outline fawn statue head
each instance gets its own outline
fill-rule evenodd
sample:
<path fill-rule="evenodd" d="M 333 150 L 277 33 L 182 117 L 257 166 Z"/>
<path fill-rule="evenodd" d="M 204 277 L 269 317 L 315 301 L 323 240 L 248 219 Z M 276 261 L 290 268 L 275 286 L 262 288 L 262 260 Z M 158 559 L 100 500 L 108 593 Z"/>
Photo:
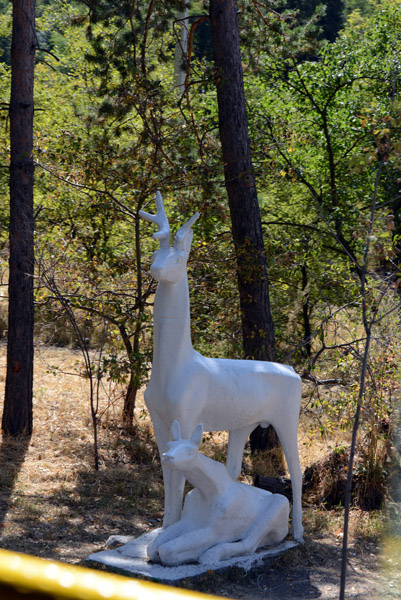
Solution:
<path fill-rule="evenodd" d="M 175 238 L 174 245 L 170 247 L 170 226 L 165 212 L 161 194 L 157 190 L 156 197 L 157 214 L 153 215 L 141 210 L 138 214 L 143 218 L 158 225 L 158 231 L 153 234 L 153 238 L 159 240 L 161 248 L 154 253 L 152 258 L 151 275 L 158 281 L 170 284 L 178 283 L 182 279 L 186 272 L 186 267 L 188 256 L 190 251 L 193 234 L 191 227 L 199 217 L 199 213 L 195 213 L 178 231 Z"/>
<path fill-rule="evenodd" d="M 168 451 L 162 455 L 162 463 L 166 466 L 180 470 L 185 470 L 191 467 L 197 455 L 200 444 L 202 440 L 203 430 L 202 424 L 199 424 L 195 429 L 190 439 L 189 440 L 181 438 L 181 432 L 179 422 L 174 420 L 170 429 L 172 441 L 168 442 Z"/>

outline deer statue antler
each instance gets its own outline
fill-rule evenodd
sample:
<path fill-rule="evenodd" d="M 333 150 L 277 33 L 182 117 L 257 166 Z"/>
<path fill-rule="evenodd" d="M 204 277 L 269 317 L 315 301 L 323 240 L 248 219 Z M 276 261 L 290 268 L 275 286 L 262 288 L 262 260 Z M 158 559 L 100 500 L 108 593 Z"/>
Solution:
<path fill-rule="evenodd" d="M 164 208 L 162 197 L 160 191 L 156 191 L 156 203 L 157 211 L 156 215 L 151 214 L 146 212 L 142 210 L 139 211 L 139 216 L 151 222 L 155 223 L 158 227 L 158 231 L 153 234 L 153 239 L 159 240 L 161 249 L 165 249 L 170 247 L 170 229 L 169 224 Z"/>

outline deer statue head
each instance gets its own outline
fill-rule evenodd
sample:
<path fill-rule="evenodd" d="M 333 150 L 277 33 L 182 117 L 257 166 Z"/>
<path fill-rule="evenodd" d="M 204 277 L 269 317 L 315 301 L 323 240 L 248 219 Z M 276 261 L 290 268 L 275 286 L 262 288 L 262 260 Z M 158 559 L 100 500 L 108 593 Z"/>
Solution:
<path fill-rule="evenodd" d="M 195 429 L 190 439 L 188 440 L 181 438 L 181 432 L 179 423 L 176 419 L 172 424 L 170 432 L 171 433 L 172 441 L 168 442 L 168 451 L 162 455 L 162 463 L 166 466 L 180 470 L 186 470 L 190 467 L 197 455 L 200 444 L 202 440 L 203 430 L 203 425 L 199 424 Z"/>
<path fill-rule="evenodd" d="M 170 229 L 168 220 L 165 212 L 161 194 L 157 190 L 156 197 L 156 202 L 157 212 L 155 216 L 142 210 L 139 211 L 139 215 L 143 218 L 158 225 L 158 231 L 153 234 L 153 238 L 159 240 L 160 244 L 160 249 L 153 254 L 151 270 L 152 276 L 158 281 L 171 284 L 178 283 L 186 273 L 186 265 L 191 246 L 193 235 L 191 227 L 199 217 L 199 212 L 195 213 L 178 231 L 175 238 L 174 245 L 170 248 Z"/>

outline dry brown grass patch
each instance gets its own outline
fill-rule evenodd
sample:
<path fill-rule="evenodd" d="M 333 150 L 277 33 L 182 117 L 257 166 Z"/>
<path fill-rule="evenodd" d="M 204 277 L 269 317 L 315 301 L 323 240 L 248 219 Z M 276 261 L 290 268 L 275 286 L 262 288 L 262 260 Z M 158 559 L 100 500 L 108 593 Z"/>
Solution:
<path fill-rule="evenodd" d="M 39 346 L 35 353 L 34 408 L 34 432 L 29 444 L 7 440 L 2 443 L 0 457 L 0 543 L 1 547 L 76 563 L 93 552 L 101 549 L 109 535 L 136 535 L 160 525 L 162 517 L 162 502 L 163 494 L 161 470 L 151 422 L 143 404 L 143 395 L 139 394 L 132 431 L 125 430 L 120 419 L 122 400 L 118 395 L 121 390 L 103 389 L 100 401 L 100 412 L 105 411 L 99 424 L 99 444 L 100 468 L 97 473 L 93 468 L 93 436 L 91 426 L 87 379 L 75 375 L 82 371 L 82 360 L 79 352 L 71 349 Z M 328 531 L 337 544 L 337 532 L 341 527 L 341 513 L 323 515 L 322 511 L 306 509 L 306 535 L 314 537 Z M 245 457 L 242 480 L 251 483 L 255 471 L 265 476 L 270 474 L 271 456 L 267 453 L 252 458 L 247 450 Z M 205 433 L 203 451 L 214 459 L 225 460 L 227 433 Z M 301 443 L 308 437 L 300 427 L 302 468 L 311 463 L 311 445 Z M 4 387 L 5 359 L 5 345 L 0 343 L 0 385 Z M 357 515 L 353 513 L 352 522 L 356 521 Z"/>

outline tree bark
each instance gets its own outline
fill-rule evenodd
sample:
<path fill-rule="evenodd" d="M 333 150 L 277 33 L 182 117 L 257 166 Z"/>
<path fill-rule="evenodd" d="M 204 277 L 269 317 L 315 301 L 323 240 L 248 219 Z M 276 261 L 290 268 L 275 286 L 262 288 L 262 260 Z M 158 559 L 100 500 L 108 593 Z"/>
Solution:
<path fill-rule="evenodd" d="M 9 269 L 9 306 L 6 389 L 2 425 L 4 433 L 12 436 L 30 435 L 32 431 L 33 350 L 33 328 L 34 320 L 33 291 L 34 257 L 33 235 L 34 229 L 33 196 L 34 167 L 32 154 L 33 148 L 33 115 L 34 111 L 33 94 L 35 47 L 35 0 L 13 0 L 13 24 L 11 54 L 11 67 L 12 73 L 10 106 L 9 110 L 11 159 L 10 164 L 10 219 L 9 242 L 10 246 Z"/>
<path fill-rule="evenodd" d="M 130 363 L 130 377 L 124 399 L 123 414 L 123 419 L 126 425 L 132 427 L 135 406 L 138 388 L 137 381 L 138 381 L 137 372 L 139 368 L 135 357 L 138 356 L 139 346 L 139 337 L 141 329 L 139 319 L 138 319 L 134 334 L 134 346 L 132 345 L 130 337 L 126 330 L 125 325 L 121 324 L 119 325 L 119 329 L 126 351 L 128 359 Z"/>
<path fill-rule="evenodd" d="M 219 117 L 219 129 L 224 165 L 225 186 L 227 190 L 232 226 L 232 233 L 236 251 L 238 283 L 242 321 L 243 343 L 246 358 L 275 361 L 275 346 L 274 329 L 270 306 L 267 261 L 264 245 L 260 213 L 255 180 L 252 166 L 245 98 L 237 17 L 236 0 L 210 0 L 210 19 L 213 44 Z M 262 430 L 258 428 L 251 436 L 251 448 L 258 449 L 259 444 L 264 446 Z M 277 438 L 272 440 L 272 445 L 277 446 Z"/>

